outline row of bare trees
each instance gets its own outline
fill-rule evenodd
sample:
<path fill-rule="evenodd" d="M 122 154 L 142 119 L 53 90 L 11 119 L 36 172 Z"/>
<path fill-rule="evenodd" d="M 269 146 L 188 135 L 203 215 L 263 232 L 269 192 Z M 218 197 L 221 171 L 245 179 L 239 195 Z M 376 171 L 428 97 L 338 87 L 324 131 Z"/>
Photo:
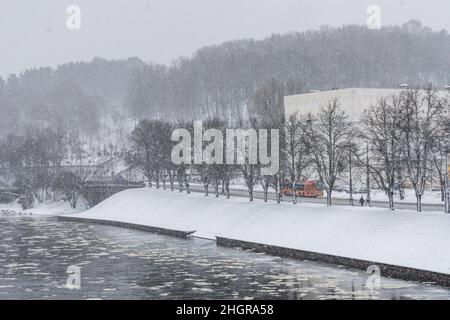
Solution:
<path fill-rule="evenodd" d="M 410 89 L 403 92 L 399 95 L 381 99 L 378 104 L 365 112 L 361 120 L 360 138 L 370 146 L 370 156 L 369 171 L 379 187 L 387 193 L 389 201 L 390 209 L 394 209 L 393 197 L 394 193 L 394 185 L 398 183 L 409 182 L 414 190 L 417 201 L 417 210 L 422 211 L 422 199 L 427 183 L 432 184 L 433 173 L 437 173 L 440 183 L 442 198 L 444 197 L 445 183 L 444 161 L 450 133 L 449 120 L 450 114 L 448 96 L 438 93 L 430 86 L 424 89 Z"/>
<path fill-rule="evenodd" d="M 293 184 L 306 177 L 302 174 L 306 168 L 313 167 L 315 173 L 324 186 L 327 196 L 327 204 L 332 205 L 332 193 L 337 180 L 346 175 L 350 177 L 350 198 L 352 193 L 352 167 L 367 170 L 367 188 L 370 196 L 370 180 L 387 195 L 390 209 L 394 211 L 394 191 L 397 185 L 401 188 L 405 184 L 411 184 L 417 200 L 417 211 L 422 211 L 422 199 L 427 185 L 433 185 L 433 176 L 438 176 L 441 192 L 441 197 L 444 202 L 446 168 L 444 163 L 450 135 L 449 119 L 450 115 L 448 95 L 434 90 L 430 85 L 422 89 L 410 89 L 389 97 L 380 99 L 377 104 L 365 111 L 360 119 L 350 119 L 340 107 L 338 100 L 331 101 L 315 115 L 308 114 L 303 116 L 292 114 L 287 118 L 285 124 L 288 177 Z"/>
<path fill-rule="evenodd" d="M 84 153 L 83 143 L 80 138 L 61 129 L 54 129 L 49 127 L 42 129 L 29 127 L 23 135 L 10 134 L 0 141 L 0 170 L 1 188 L 6 187 L 16 189 L 21 193 L 20 202 L 25 209 L 32 207 L 34 202 L 41 203 L 59 200 L 60 196 L 69 202 L 72 207 L 76 208 L 80 196 L 83 192 L 82 184 L 89 173 L 78 169 L 77 172 L 67 171 L 63 167 L 64 162 L 72 157 L 80 161 Z"/>
<path fill-rule="evenodd" d="M 445 96 L 428 87 L 424 89 L 414 89 L 406 90 L 400 94 L 379 100 L 377 104 L 365 111 L 360 119 L 351 119 L 340 106 L 338 100 L 331 101 L 315 114 L 292 114 L 283 119 L 278 115 L 274 118 L 266 117 L 261 120 L 251 119 L 242 125 L 242 129 L 280 129 L 279 172 L 269 176 L 261 174 L 261 165 L 251 163 L 247 157 L 245 163 L 237 165 L 208 163 L 175 165 L 171 162 L 170 156 L 174 143 L 171 139 L 171 133 L 175 127 L 181 127 L 193 132 L 192 124 L 182 123 L 177 125 L 159 120 L 142 120 L 130 136 L 133 147 L 128 158 L 129 164 L 142 170 L 150 183 L 155 182 L 157 188 L 169 181 L 173 191 L 176 179 L 180 190 L 189 189 L 189 181 L 195 180 L 203 184 L 205 196 L 209 195 L 211 186 L 217 198 L 221 192 L 230 198 L 230 182 L 236 179 L 243 179 L 247 187 L 250 201 L 253 201 L 253 192 L 255 185 L 260 184 L 264 195 L 264 201 L 268 201 L 268 191 L 271 187 L 277 196 L 277 201 L 281 202 L 281 188 L 283 183 L 291 183 L 294 190 L 296 185 L 306 179 L 315 179 L 321 182 L 326 193 L 328 206 L 332 206 L 332 195 L 337 183 L 342 182 L 345 177 L 350 177 L 350 198 L 352 193 L 352 176 L 354 168 L 367 173 L 367 191 L 369 195 L 371 184 L 384 191 L 388 198 L 390 210 L 394 210 L 394 191 L 397 185 L 411 184 L 417 199 L 417 211 L 423 210 L 421 204 L 426 185 L 433 183 L 432 178 L 437 173 L 443 193 L 445 172 L 442 161 L 445 156 L 445 143 L 449 136 L 449 103 Z M 229 123 L 218 119 L 211 119 L 203 122 L 203 131 L 213 128 L 225 133 Z M 204 149 L 210 142 L 203 141 Z M 294 191 L 293 202 L 298 202 Z M 223 149 L 223 155 L 230 151 Z M 269 99 L 262 99 L 266 104 Z"/>

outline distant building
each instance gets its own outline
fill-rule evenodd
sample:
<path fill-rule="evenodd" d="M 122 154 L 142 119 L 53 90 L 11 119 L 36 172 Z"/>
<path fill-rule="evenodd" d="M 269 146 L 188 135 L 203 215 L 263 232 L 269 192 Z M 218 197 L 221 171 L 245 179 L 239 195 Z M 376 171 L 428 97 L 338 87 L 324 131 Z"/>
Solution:
<path fill-rule="evenodd" d="M 285 112 L 286 116 L 297 112 L 300 114 L 305 114 L 309 113 L 316 114 L 321 108 L 325 106 L 331 101 L 337 99 L 339 104 L 348 115 L 354 120 L 358 120 L 364 111 L 373 105 L 376 105 L 380 98 L 386 98 L 390 96 L 400 94 L 402 90 L 407 88 L 407 84 L 402 84 L 400 89 L 387 89 L 365 88 L 356 88 L 338 89 L 327 91 L 315 91 L 303 94 L 287 96 L 284 97 Z M 445 92 L 440 90 L 439 94 L 443 94 Z M 445 91 L 449 91 L 447 87 Z"/>
<path fill-rule="evenodd" d="M 402 89 L 382 89 L 360 88 L 350 88 L 346 89 L 339 89 L 327 91 L 321 91 L 289 96 L 284 97 L 285 112 L 286 116 L 294 113 L 305 114 L 309 113 L 316 114 L 321 108 L 325 106 L 331 101 L 337 99 L 340 106 L 352 119 L 357 120 L 366 109 L 373 105 L 375 105 L 380 98 L 387 97 L 401 93 Z"/>

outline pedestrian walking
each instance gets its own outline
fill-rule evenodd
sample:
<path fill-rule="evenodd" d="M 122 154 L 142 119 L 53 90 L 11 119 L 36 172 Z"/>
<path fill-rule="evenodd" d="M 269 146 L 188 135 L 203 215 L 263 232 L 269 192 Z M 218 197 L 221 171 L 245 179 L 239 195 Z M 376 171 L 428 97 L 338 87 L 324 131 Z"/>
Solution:
<path fill-rule="evenodd" d="M 363 197 L 362 195 L 359 201 L 361 207 L 363 207 L 365 203 L 365 201 Z"/>

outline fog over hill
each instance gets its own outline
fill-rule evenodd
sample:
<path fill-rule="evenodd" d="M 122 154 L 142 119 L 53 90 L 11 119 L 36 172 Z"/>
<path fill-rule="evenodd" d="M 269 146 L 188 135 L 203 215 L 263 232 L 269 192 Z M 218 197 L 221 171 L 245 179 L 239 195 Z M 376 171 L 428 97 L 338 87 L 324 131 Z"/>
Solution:
<path fill-rule="evenodd" d="M 259 115 L 252 104 L 259 92 L 272 88 L 280 94 L 305 92 L 312 89 L 322 90 L 338 87 L 397 87 L 401 82 L 419 86 L 429 82 L 440 88 L 450 82 L 450 35 L 445 31 L 435 32 L 415 20 L 401 26 L 385 27 L 379 30 L 370 30 L 364 26 L 323 27 L 317 30 L 274 35 L 262 40 L 243 39 L 201 48 L 190 57 L 182 57 L 169 66 L 145 62 L 136 57 L 125 60 L 108 60 L 97 58 L 90 62 L 70 62 L 59 66 L 55 69 L 47 68 L 30 69 L 19 75 L 13 75 L 0 80 L 0 136 L 30 126 L 51 126 L 92 135 L 98 133 L 102 120 L 116 118 L 164 118 L 176 120 L 187 120 L 217 116 L 233 122 L 239 121 L 251 114 Z"/>

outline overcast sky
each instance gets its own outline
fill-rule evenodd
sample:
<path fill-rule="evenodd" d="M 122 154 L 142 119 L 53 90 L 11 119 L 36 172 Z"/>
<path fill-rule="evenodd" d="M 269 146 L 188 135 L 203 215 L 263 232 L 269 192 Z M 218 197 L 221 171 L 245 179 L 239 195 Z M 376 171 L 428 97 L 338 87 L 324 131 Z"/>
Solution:
<path fill-rule="evenodd" d="M 450 0 L 444 0 L 69 0 L 0 0 L 0 76 L 20 72 L 30 67 L 53 66 L 70 61 L 88 61 L 97 56 L 110 59 L 134 56 L 160 63 L 169 63 L 175 58 L 192 54 L 195 50 L 203 46 L 241 38 L 263 38 L 273 33 L 280 33 L 317 28 L 322 25 L 339 26 L 343 24 L 365 24 L 368 17 L 366 11 L 369 5 L 378 5 L 381 10 L 382 25 L 402 24 L 413 18 L 418 19 L 435 30 L 450 29 Z M 66 26 L 68 16 L 66 12 L 68 5 L 78 5 L 81 10 L 81 29 L 69 31 Z"/>

